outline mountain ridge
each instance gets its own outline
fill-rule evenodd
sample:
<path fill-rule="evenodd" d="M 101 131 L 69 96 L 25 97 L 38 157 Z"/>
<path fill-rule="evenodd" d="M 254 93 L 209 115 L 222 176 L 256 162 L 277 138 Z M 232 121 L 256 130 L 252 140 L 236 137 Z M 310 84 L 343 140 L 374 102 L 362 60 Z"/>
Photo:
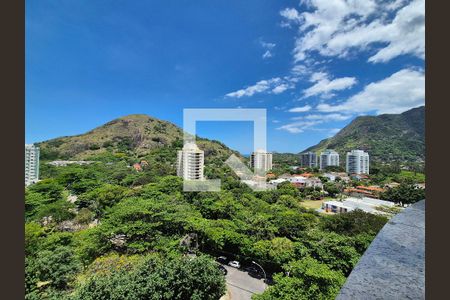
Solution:
<path fill-rule="evenodd" d="M 406 111 L 399 114 L 384 114 L 376 116 L 360 116 L 356 118 L 332 137 L 322 140 L 317 144 L 307 148 L 299 153 L 310 151 L 315 152 L 319 152 L 327 148 L 334 149 L 341 155 L 353 149 L 359 149 L 368 151 L 372 161 L 384 163 L 391 162 L 412 162 L 423 163 L 425 158 L 425 106 L 420 106 Z M 346 161 L 341 158 L 341 164 Z"/>
<path fill-rule="evenodd" d="M 37 143 L 36 144 L 40 146 L 42 159 L 46 160 L 57 159 L 71 159 L 80 160 L 89 159 L 108 152 L 115 153 L 127 153 L 136 156 L 143 156 L 156 149 L 170 148 L 171 149 L 181 149 L 183 145 L 183 130 L 175 124 L 144 114 L 130 114 L 112 120 L 81 134 L 70 136 L 64 136 Z M 205 159 L 211 156 L 213 157 L 228 158 L 232 153 L 240 157 L 240 153 L 231 149 L 219 141 L 196 137 L 196 141 L 200 149 L 205 150 Z"/>

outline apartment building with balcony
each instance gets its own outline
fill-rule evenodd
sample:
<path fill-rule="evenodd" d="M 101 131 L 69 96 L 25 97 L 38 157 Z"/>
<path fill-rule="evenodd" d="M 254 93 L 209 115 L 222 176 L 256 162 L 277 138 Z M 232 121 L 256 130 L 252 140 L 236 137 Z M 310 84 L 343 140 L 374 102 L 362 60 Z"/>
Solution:
<path fill-rule="evenodd" d="M 200 150 L 195 143 L 190 143 L 184 145 L 183 149 L 178 151 L 177 160 L 177 176 L 181 177 L 186 180 L 204 180 L 204 151 Z"/>
<path fill-rule="evenodd" d="M 33 144 L 25 144 L 25 185 L 27 186 L 38 181 L 39 177 L 39 158 L 40 152 L 39 147 L 38 147 Z"/>
<path fill-rule="evenodd" d="M 346 172 L 350 174 L 369 174 L 369 154 L 366 152 L 362 150 L 352 150 L 349 152 L 347 152 L 346 157 Z"/>
<path fill-rule="evenodd" d="M 331 149 L 327 149 L 320 153 L 320 169 L 322 170 L 329 166 L 339 166 L 339 154 L 335 151 Z"/>

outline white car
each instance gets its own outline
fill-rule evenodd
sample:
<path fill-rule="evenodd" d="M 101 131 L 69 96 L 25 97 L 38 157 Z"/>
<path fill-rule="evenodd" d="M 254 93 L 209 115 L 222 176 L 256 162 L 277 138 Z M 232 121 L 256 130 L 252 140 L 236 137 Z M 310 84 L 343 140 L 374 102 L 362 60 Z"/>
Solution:
<path fill-rule="evenodd" d="M 237 261 L 231 261 L 227 264 L 230 266 L 236 268 L 240 268 L 240 263 Z"/>

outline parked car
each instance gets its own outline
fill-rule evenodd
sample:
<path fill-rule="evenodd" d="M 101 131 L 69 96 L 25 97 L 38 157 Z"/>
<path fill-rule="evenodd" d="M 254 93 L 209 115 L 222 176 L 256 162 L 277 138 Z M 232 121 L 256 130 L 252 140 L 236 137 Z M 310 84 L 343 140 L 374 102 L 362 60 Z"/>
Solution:
<path fill-rule="evenodd" d="M 226 264 L 228 261 L 227 257 L 223 256 L 220 256 L 216 258 L 216 262 L 217 261 L 221 263 Z"/>
<path fill-rule="evenodd" d="M 259 279 L 260 278 L 264 277 L 263 276 L 262 272 L 258 269 L 252 266 L 248 266 L 250 267 L 245 268 L 245 271 L 251 276 Z"/>
<path fill-rule="evenodd" d="M 240 264 L 238 261 L 231 261 L 227 264 L 230 266 L 236 268 L 240 268 L 241 265 Z"/>
<path fill-rule="evenodd" d="M 227 272 L 226 268 L 219 264 L 218 267 L 219 270 L 225 275 L 227 275 L 228 271 Z"/>

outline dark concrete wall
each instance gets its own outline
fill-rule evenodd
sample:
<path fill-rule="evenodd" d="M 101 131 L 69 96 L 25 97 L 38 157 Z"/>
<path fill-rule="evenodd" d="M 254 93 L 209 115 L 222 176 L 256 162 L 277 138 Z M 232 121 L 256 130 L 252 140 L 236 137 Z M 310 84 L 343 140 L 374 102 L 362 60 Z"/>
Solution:
<path fill-rule="evenodd" d="M 351 273 L 337 298 L 341 300 L 354 299 L 425 299 L 425 199 L 407 208 L 389 221 L 378 234 Z"/>

